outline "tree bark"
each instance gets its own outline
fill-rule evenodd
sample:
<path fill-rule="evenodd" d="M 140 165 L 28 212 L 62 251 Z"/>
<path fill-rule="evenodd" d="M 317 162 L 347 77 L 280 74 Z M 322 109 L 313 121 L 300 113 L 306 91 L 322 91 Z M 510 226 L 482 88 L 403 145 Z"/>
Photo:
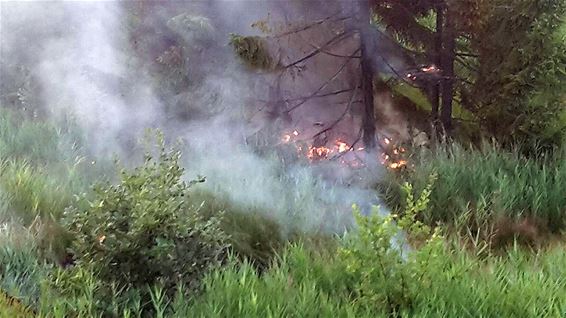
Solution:
<path fill-rule="evenodd" d="M 371 35 L 369 31 L 370 25 L 370 5 L 369 0 L 363 0 L 359 2 L 359 16 L 358 25 L 360 34 L 361 56 L 361 76 L 364 107 L 364 116 L 362 121 L 363 143 L 367 150 L 375 149 L 376 143 L 375 133 L 376 131 L 375 123 L 373 85 L 374 73 L 372 64 L 371 55 L 372 54 L 369 43 L 371 43 Z"/>
<path fill-rule="evenodd" d="M 456 38 L 454 21 L 449 9 L 445 15 L 444 38 L 444 47 L 442 57 L 442 64 L 441 66 L 443 74 L 442 87 L 442 96 L 441 121 L 446 133 L 450 133 L 452 129 L 452 115 L 454 88 L 454 63 L 456 54 L 455 50 L 456 44 Z"/>
<path fill-rule="evenodd" d="M 441 67 L 441 61 L 443 42 L 443 35 L 444 13 L 444 8 L 440 5 L 436 5 L 436 20 L 435 43 L 434 62 L 437 67 Z M 434 126 L 435 125 L 439 115 L 440 91 L 441 83 L 436 81 L 432 84 L 431 103 L 432 107 L 431 112 L 431 120 Z"/>

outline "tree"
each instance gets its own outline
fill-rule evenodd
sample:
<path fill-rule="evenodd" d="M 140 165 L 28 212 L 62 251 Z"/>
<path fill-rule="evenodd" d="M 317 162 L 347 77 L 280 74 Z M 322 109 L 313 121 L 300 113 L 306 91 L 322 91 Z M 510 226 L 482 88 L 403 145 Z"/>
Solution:
<path fill-rule="evenodd" d="M 404 44 L 408 54 L 412 54 L 415 60 L 427 65 L 434 64 L 440 67 L 441 78 L 440 85 L 436 85 L 436 79 L 429 77 L 413 79 L 428 95 L 432 106 L 431 117 L 435 120 L 439 107 L 438 94 L 440 89 L 441 101 L 440 118 L 444 127 L 449 131 L 452 126 L 451 122 L 453 103 L 472 113 L 483 127 L 501 140 L 548 140 L 563 134 L 563 127 L 557 120 L 564 106 L 564 95 L 560 89 L 564 82 L 564 70 L 566 51 L 565 30 L 565 2 L 547 1 L 423 0 L 408 1 L 388 0 L 374 0 L 374 8 L 386 30 Z"/>
<path fill-rule="evenodd" d="M 312 137 L 319 137 L 329 132 L 351 112 L 361 117 L 361 136 L 366 147 L 373 147 L 375 131 L 374 99 L 376 79 L 381 77 L 380 82 L 394 89 L 397 83 L 406 83 L 421 90 L 431 105 L 431 120 L 440 130 L 450 134 L 453 128 L 453 109 L 466 110 L 470 119 L 475 120 L 495 136 L 505 139 L 510 135 L 519 134 L 528 139 L 537 135 L 554 136 L 562 131 L 555 119 L 564 103 L 564 96 L 560 88 L 564 80 L 563 67 L 566 54 L 563 25 L 566 4 L 550 1 L 427 0 L 361 0 L 344 7 L 331 2 L 308 2 L 308 12 L 325 12 L 316 18 L 304 17 L 307 22 L 288 23 L 262 37 L 254 37 L 255 41 L 265 46 L 265 55 L 274 58 L 270 72 L 277 73 L 278 80 L 289 78 L 293 80 L 317 73 L 327 80 L 299 99 L 286 93 L 271 95 L 282 97 L 283 103 L 271 103 L 281 109 L 276 113 L 296 117 L 292 113 L 315 99 L 330 99 L 347 94 L 362 96 L 360 102 L 354 97 L 350 103 L 339 98 L 340 103 L 347 103 L 345 110 L 337 113 L 338 119 L 322 126 Z M 310 33 L 311 38 L 305 42 L 312 50 L 304 50 L 298 40 Z M 339 87 L 335 82 L 358 82 L 355 87 Z M 335 53 L 338 47 L 351 49 L 348 53 Z M 324 67 L 333 67 L 336 72 L 324 72 Z M 321 66 L 320 56 L 326 56 L 325 65 Z M 299 102 L 288 105 L 293 98 Z"/>
<path fill-rule="evenodd" d="M 476 34 L 472 41 L 472 47 L 476 51 L 479 68 L 472 92 L 477 108 L 476 112 L 484 124 L 491 133 L 501 137 L 502 141 L 513 141 L 518 138 L 523 141 L 534 141 L 545 144 L 559 143 L 564 133 L 565 124 L 559 120 L 566 105 L 564 90 L 566 82 L 566 5 L 565 1 L 550 1 L 538 0 L 534 1 L 520 0 L 511 2 L 499 0 L 490 2 L 478 24 Z"/>
<path fill-rule="evenodd" d="M 325 112 L 332 113 L 334 118 L 320 122 L 319 129 L 311 134 L 315 144 L 324 144 L 335 131 L 340 130 L 340 125 L 349 120 L 359 121 L 360 130 L 352 144 L 362 141 L 368 150 L 376 146 L 375 104 L 374 97 L 375 92 L 374 81 L 379 72 L 392 72 L 391 65 L 381 62 L 377 52 L 383 55 L 402 56 L 401 48 L 393 41 L 379 33 L 372 23 L 371 1 L 365 0 L 348 3 L 311 1 L 307 3 L 290 3 L 290 5 L 305 6 L 301 12 L 317 12 L 295 22 L 279 23 L 268 21 L 260 21 L 254 24 L 264 32 L 264 36 L 233 36 L 232 43 L 237 54 L 254 70 L 260 70 L 265 77 L 270 78 L 271 86 L 266 90 L 270 92 L 266 105 L 272 110 L 263 110 L 272 114 L 276 118 L 284 118 L 288 121 L 299 118 L 313 108 L 312 104 L 325 104 Z M 271 100 L 275 96 L 280 98 L 279 102 Z M 326 9 L 316 10 L 312 7 Z M 312 87 L 307 85 L 316 82 Z M 279 94 L 273 91 L 280 90 Z M 303 88 L 305 82 L 309 83 Z"/>

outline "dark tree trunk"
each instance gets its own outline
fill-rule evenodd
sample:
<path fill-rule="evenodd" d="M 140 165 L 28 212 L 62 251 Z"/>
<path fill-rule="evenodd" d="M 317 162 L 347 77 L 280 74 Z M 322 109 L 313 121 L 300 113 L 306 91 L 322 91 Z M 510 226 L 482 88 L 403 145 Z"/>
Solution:
<path fill-rule="evenodd" d="M 442 96 L 441 121 L 446 133 L 450 133 L 452 129 L 452 113 L 454 89 L 454 77 L 455 79 L 454 67 L 456 39 L 455 28 L 452 17 L 449 11 L 445 14 L 444 41 L 444 47 L 442 57 L 442 64 L 441 66 L 443 74 L 442 89 Z"/>
<path fill-rule="evenodd" d="M 371 52 L 371 35 L 369 31 L 370 25 L 370 5 L 369 0 L 364 0 L 359 2 L 359 26 L 361 50 L 361 76 L 364 106 L 364 117 L 362 123 L 363 140 L 365 148 L 369 150 L 375 148 L 376 144 L 375 135 L 376 130 L 375 123 L 373 86 L 374 72 L 371 59 L 371 55 L 377 52 Z"/>
<path fill-rule="evenodd" d="M 443 42 L 443 34 L 444 14 L 444 10 L 441 5 L 437 5 L 436 10 L 436 20 L 435 43 L 434 62 L 437 67 L 441 67 L 441 61 Z M 441 83 L 436 81 L 432 84 L 431 103 L 432 107 L 431 112 L 431 120 L 435 126 L 439 115 L 440 91 Z"/>

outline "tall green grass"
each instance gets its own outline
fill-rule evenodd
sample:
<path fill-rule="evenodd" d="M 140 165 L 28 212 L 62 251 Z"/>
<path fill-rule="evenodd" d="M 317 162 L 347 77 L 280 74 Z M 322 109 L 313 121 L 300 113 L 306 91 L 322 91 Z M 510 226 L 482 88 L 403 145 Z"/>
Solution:
<path fill-rule="evenodd" d="M 411 284 L 419 292 L 411 299 L 407 307 L 399 309 L 398 315 L 404 317 L 562 317 L 566 312 L 566 281 L 563 277 L 566 254 L 560 248 L 536 255 L 516 250 L 505 255 L 482 262 L 471 255 L 454 251 L 439 254 L 428 260 L 425 270 L 406 282 L 392 282 L 399 284 Z M 374 306 L 364 305 L 352 296 L 351 289 L 354 285 L 344 273 L 346 264 L 341 264 L 339 260 L 325 259 L 309 256 L 304 249 L 295 246 L 288 251 L 281 265 L 260 277 L 254 274 L 249 267 L 231 268 L 212 274 L 207 281 L 204 294 L 175 318 L 184 315 L 200 317 L 387 317 L 388 312 L 376 302 Z M 382 287 L 375 285 L 374 289 L 378 290 Z"/>
<path fill-rule="evenodd" d="M 426 184 L 428 176 L 435 170 L 439 175 L 433 191 L 430 204 L 424 216 L 428 222 L 433 223 L 438 221 L 453 224 L 462 219 L 489 220 L 504 216 L 515 217 L 533 217 L 541 221 L 553 232 L 559 232 L 566 227 L 566 196 L 564 192 L 566 188 L 566 163 L 563 159 L 563 151 L 557 151 L 554 157 L 525 159 L 518 151 L 506 151 L 494 145 L 485 143 L 481 149 L 468 149 L 454 143 L 444 147 L 439 147 L 433 151 L 424 151 L 411 158 L 411 163 L 415 165 L 410 171 L 404 174 L 393 173 L 389 175 L 386 181 L 388 189 L 386 199 L 389 204 L 398 207 L 402 200 L 399 189 L 402 182 L 407 181 L 421 188 Z"/>
<path fill-rule="evenodd" d="M 83 191 L 102 174 L 103 166 L 95 165 L 93 159 L 88 160 L 88 150 L 82 145 L 83 141 L 77 128 L 69 121 L 62 129 L 50 122 L 27 117 L 15 111 L 0 109 L 0 217 L 4 220 L 14 218 L 28 224 L 37 217 L 58 219 L 62 214 L 64 209 L 72 202 L 73 195 Z"/>

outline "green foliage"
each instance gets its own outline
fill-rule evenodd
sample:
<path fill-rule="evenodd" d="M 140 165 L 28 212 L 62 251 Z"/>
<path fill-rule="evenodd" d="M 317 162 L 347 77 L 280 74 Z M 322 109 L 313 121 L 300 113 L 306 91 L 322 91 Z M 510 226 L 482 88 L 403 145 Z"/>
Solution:
<path fill-rule="evenodd" d="M 346 245 L 340 252 L 346 265 L 346 270 L 355 277 L 357 299 L 367 308 L 378 308 L 389 314 L 397 315 L 411 307 L 415 297 L 421 290 L 426 281 L 415 280 L 424 276 L 426 269 L 422 266 L 428 266 L 432 257 L 442 248 L 442 239 L 437 229 L 431 237 L 431 228 L 416 220 L 417 214 L 426 210 L 435 176 L 431 175 L 429 183 L 416 201 L 414 198 L 411 184 L 405 184 L 404 190 L 407 194 L 407 203 L 403 216 L 391 215 L 383 218 L 376 213 L 369 217 L 363 217 L 355 206 L 354 210 L 359 226 L 359 232 L 354 240 L 348 241 Z M 407 255 L 403 255 L 404 250 L 398 238 L 399 233 L 404 230 L 410 235 L 424 240 L 426 244 L 422 248 Z"/>
<path fill-rule="evenodd" d="M 566 166 L 562 160 L 563 152 L 558 151 L 555 155 L 557 161 L 550 158 L 526 159 L 517 151 L 506 151 L 495 145 L 485 143 L 481 149 L 467 149 L 456 144 L 440 147 L 433 151 L 424 151 L 410 160 L 415 166 L 412 172 L 404 174 L 389 174 L 387 178 L 390 186 L 386 200 L 393 206 L 400 209 L 404 196 L 400 188 L 404 181 L 408 181 L 420 189 L 427 184 L 429 176 L 432 172 L 438 172 L 438 180 L 431 194 L 429 208 L 423 212 L 423 219 L 428 225 L 438 221 L 451 225 L 478 228 L 479 224 L 487 222 L 491 224 L 499 217 L 532 217 L 539 220 L 556 233 L 564 229 L 565 224 L 564 209 L 566 198 L 563 194 L 563 190 L 566 185 Z"/>
<path fill-rule="evenodd" d="M 0 109 L 0 196 L 3 200 L 0 214 L 2 219 L 18 219 L 27 225 L 37 217 L 58 219 L 62 215 L 64 208 L 71 203 L 73 194 L 86 189 L 87 181 L 91 182 L 103 173 L 103 169 L 92 161 L 87 162 L 84 149 L 80 145 L 81 138 L 71 121 L 64 123 L 65 130 L 56 128 L 53 123 L 26 118 L 22 113 Z"/>
<path fill-rule="evenodd" d="M 266 40 L 258 36 L 243 36 L 232 34 L 231 36 L 230 43 L 234 49 L 237 55 L 245 64 L 253 69 L 266 70 L 270 71 L 276 67 L 276 63 L 271 56 L 267 46 Z"/>
<path fill-rule="evenodd" d="M 331 288 L 341 289 L 340 279 L 346 277 L 339 271 L 331 269 L 336 266 L 332 263 L 325 264 L 323 259 L 318 259 L 311 257 L 302 246 L 293 246 L 288 249 L 279 265 L 261 276 L 257 276 L 252 266 L 245 264 L 240 267 L 230 267 L 221 271 L 216 271 L 206 279 L 205 292 L 190 306 L 175 317 L 181 317 L 189 315 L 195 317 L 327 317 L 331 316 L 346 317 L 358 317 L 354 312 L 355 304 L 347 302 L 346 298 L 339 300 L 330 296 L 322 285 L 325 281 L 335 283 Z"/>
<path fill-rule="evenodd" d="M 7 206 L 2 216 L 4 220 L 14 218 L 21 220 L 25 224 L 29 224 L 38 216 L 45 218 L 53 217 L 58 218 L 62 215 L 64 210 L 72 201 L 72 195 L 73 191 L 71 182 L 66 183 L 50 176 L 38 169 L 34 168 L 28 163 L 24 161 L 0 161 L 0 187 L 4 197 L 7 201 Z"/>
<path fill-rule="evenodd" d="M 77 258 L 77 263 L 82 266 L 89 265 L 96 269 L 100 278 L 108 283 L 115 282 L 121 287 L 130 286 L 141 288 L 161 282 L 168 293 L 173 291 L 178 282 L 183 282 L 188 293 L 198 289 L 201 276 L 222 261 L 226 248 L 226 237 L 219 227 L 220 220 L 216 214 L 206 218 L 200 213 L 199 206 L 191 203 L 189 187 L 196 181 L 186 182 L 182 181 L 183 169 L 179 165 L 179 151 L 167 150 L 160 137 L 159 155 L 155 159 L 148 153 L 142 166 L 131 171 L 121 170 L 120 181 L 117 185 L 101 184 L 94 187 L 94 195 L 92 200 L 80 199 L 76 206 L 67 210 L 65 220 L 75 237 L 73 251 Z"/>
<path fill-rule="evenodd" d="M 516 248 L 504 255 L 483 260 L 465 251 L 458 244 L 448 244 L 438 229 L 431 232 L 430 228 L 411 223 L 419 210 L 424 212 L 435 175 L 429 177 L 428 189 L 409 201 L 407 212 L 400 217 L 390 216 L 383 218 L 377 215 L 367 218 L 358 215 L 359 232 L 345 240 L 338 252 L 313 253 L 301 245 L 290 246 L 275 267 L 258 277 L 250 266 L 230 267 L 216 271 L 207 277 L 204 293 L 193 303 L 173 302 L 182 310 L 172 312 L 170 316 L 221 317 L 237 316 L 254 317 L 313 317 L 326 316 L 351 317 L 478 317 L 483 316 L 512 317 L 560 317 L 566 308 L 566 281 L 560 277 L 565 273 L 560 264 L 566 263 L 566 254 L 561 248 L 534 255 Z M 395 221 L 414 229 L 417 233 L 428 234 L 422 246 L 403 256 L 393 239 L 402 228 Z M 404 189 L 411 192 L 411 186 Z"/>
<path fill-rule="evenodd" d="M 281 228 L 277 222 L 267 217 L 260 211 L 243 206 L 226 199 L 222 194 L 218 193 L 214 194 L 209 191 L 199 189 L 195 189 L 192 194 L 192 201 L 199 205 L 201 213 L 206 216 L 212 216 L 222 211 L 220 227 L 229 237 L 230 249 L 240 260 L 245 260 L 261 271 L 269 267 L 274 258 L 276 253 L 281 250 L 286 242 L 282 234 Z"/>
<path fill-rule="evenodd" d="M 555 144 L 560 143 L 565 128 L 564 123 L 558 120 L 564 111 L 564 86 L 566 79 L 564 68 L 566 64 L 566 36 L 560 30 L 566 21 L 566 4 L 562 1 L 537 1 L 522 0 L 511 3 L 504 1 L 489 1 L 489 8 L 479 23 L 481 29 L 472 43 L 479 53 L 479 72 L 473 94 L 481 107 L 480 115 L 491 130 L 502 140 L 515 139 Z"/>
<path fill-rule="evenodd" d="M 30 230 L 14 224 L 7 224 L 5 223 L 0 231 L 0 292 L 5 294 L 1 298 L 10 298 L 15 299 L 21 304 L 15 306 L 21 309 L 30 308 L 37 308 L 39 304 L 41 293 L 41 282 L 45 277 L 48 271 L 48 267 L 39 259 L 39 249 L 37 243 L 37 239 Z"/>
<path fill-rule="evenodd" d="M 41 316 L 47 316 L 51 315 L 60 316 L 95 317 L 100 316 L 99 313 L 104 312 L 106 305 L 104 299 L 112 296 L 112 294 L 107 294 L 103 284 L 97 279 L 93 272 L 85 267 L 77 267 L 67 270 L 57 269 L 51 272 L 48 278 L 44 280 L 42 304 L 40 310 Z"/>
<path fill-rule="evenodd" d="M 49 162 L 61 159 L 58 149 L 59 147 L 59 133 L 54 126 L 48 124 L 43 122 L 26 119 L 24 115 L 19 113 L 0 109 L 0 158 L 27 159 L 35 163 Z"/>
<path fill-rule="evenodd" d="M 420 220 L 416 219 L 418 215 L 427 210 L 432 192 L 432 187 L 433 187 L 437 177 L 436 173 L 432 173 L 429 177 L 429 180 L 424 189 L 417 200 L 414 199 L 413 188 L 412 184 L 405 182 L 402 188 L 406 198 L 404 212 L 401 218 L 399 219 L 398 224 L 400 228 L 405 230 L 412 236 L 418 239 L 423 238 L 431 231 L 430 227 L 424 224 Z"/>

